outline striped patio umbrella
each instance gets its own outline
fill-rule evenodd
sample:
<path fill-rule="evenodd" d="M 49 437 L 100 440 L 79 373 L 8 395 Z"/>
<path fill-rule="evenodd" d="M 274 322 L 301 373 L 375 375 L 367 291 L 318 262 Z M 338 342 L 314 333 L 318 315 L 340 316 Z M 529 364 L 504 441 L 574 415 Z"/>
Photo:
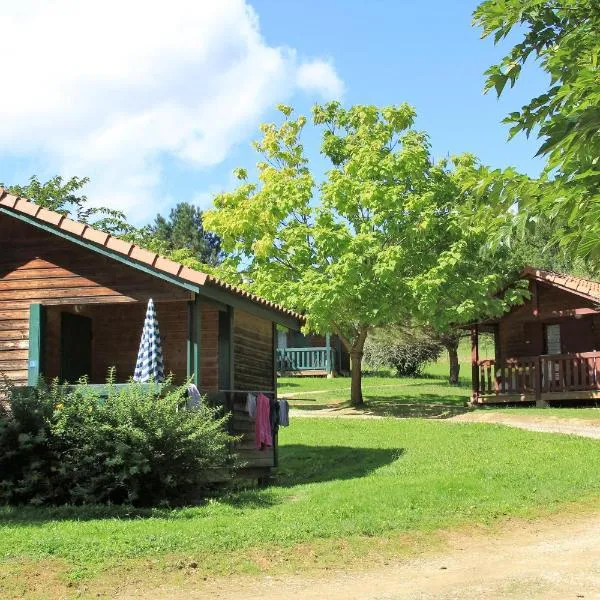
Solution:
<path fill-rule="evenodd" d="M 152 381 L 158 383 L 164 381 L 164 368 L 159 327 L 153 301 L 151 298 L 148 303 L 136 365 L 134 376 L 134 380 L 138 382 L 145 383 Z"/>

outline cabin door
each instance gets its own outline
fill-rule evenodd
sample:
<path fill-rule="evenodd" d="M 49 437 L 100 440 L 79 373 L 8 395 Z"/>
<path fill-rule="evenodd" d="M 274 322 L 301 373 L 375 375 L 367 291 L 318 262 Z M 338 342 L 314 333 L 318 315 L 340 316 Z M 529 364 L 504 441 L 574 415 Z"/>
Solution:
<path fill-rule="evenodd" d="M 60 373 L 60 380 L 73 383 L 85 375 L 91 378 L 92 362 L 92 320 L 86 317 L 69 313 L 61 313 Z"/>

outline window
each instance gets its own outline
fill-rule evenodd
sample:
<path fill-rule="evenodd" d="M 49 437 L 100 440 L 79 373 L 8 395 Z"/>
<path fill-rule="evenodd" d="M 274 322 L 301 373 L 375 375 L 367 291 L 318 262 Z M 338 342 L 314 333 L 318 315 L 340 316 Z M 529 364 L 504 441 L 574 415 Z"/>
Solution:
<path fill-rule="evenodd" d="M 546 325 L 545 332 L 545 337 L 546 353 L 551 355 L 562 354 L 561 345 L 560 324 L 554 324 L 552 325 Z"/>

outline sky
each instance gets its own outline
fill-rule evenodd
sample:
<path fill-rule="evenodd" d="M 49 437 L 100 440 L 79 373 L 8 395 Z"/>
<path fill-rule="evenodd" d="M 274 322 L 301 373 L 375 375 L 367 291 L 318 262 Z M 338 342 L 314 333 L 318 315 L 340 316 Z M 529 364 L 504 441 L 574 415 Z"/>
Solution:
<path fill-rule="evenodd" d="M 520 136 L 507 143 L 508 127 L 500 121 L 546 87 L 546 76 L 534 65 L 526 69 L 518 85 L 498 100 L 494 93 L 483 95 L 484 71 L 500 59 L 510 40 L 498 48 L 471 26 L 471 14 L 478 3 L 467 0 L 415 2 L 411 0 L 192 0 L 146 1 L 0 0 L 0 29 L 4 32 L 0 65 L 4 89 L 0 97 L 0 182 L 23 185 L 33 173 L 44 181 L 54 175 L 91 177 L 85 192 L 93 205 L 122 209 L 137 226 L 151 221 L 158 212 L 166 214 L 177 201 L 191 201 L 206 210 L 216 193 L 235 188 L 232 170 L 240 166 L 251 169 L 259 159 L 251 147 L 260 123 L 278 118 L 274 107 L 281 102 L 293 105 L 299 114 L 309 114 L 314 103 L 338 100 L 348 106 L 354 104 L 396 105 L 406 101 L 417 109 L 416 127 L 429 133 L 434 158 L 467 151 L 476 154 L 483 163 L 496 167 L 514 166 L 531 175 L 538 174 L 543 163 L 534 157 L 538 141 Z M 326 167 L 319 155 L 319 135 L 309 129 L 303 141 L 317 172 Z"/>

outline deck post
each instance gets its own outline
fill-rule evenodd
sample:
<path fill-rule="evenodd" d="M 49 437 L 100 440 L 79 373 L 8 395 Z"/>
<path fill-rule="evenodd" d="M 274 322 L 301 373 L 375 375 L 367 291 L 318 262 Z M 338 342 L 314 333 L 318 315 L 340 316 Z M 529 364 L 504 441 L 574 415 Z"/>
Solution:
<path fill-rule="evenodd" d="M 235 309 L 229 305 L 228 309 L 229 323 L 229 382 L 231 391 L 235 389 L 235 361 L 234 344 L 235 322 Z M 231 408 L 233 411 L 233 396 L 231 396 Z"/>
<path fill-rule="evenodd" d="M 194 300 L 188 302 L 188 328 L 187 351 L 187 377 L 196 385 L 200 388 L 200 339 L 201 327 L 200 323 L 201 319 L 201 302 L 200 298 L 197 294 Z"/>
<path fill-rule="evenodd" d="M 541 365 L 541 359 L 538 355 L 535 360 L 535 397 L 536 407 L 541 408 L 549 406 L 541 397 L 541 384 L 542 380 Z"/>
<path fill-rule="evenodd" d="M 334 366 L 331 359 L 332 358 L 331 343 L 331 334 L 328 332 L 325 337 L 326 337 L 326 364 L 327 378 L 334 378 Z"/>
<path fill-rule="evenodd" d="M 472 373 L 472 403 L 477 404 L 479 400 L 479 359 L 478 336 L 479 331 L 478 329 L 478 325 L 473 325 L 471 328 L 471 351 Z"/>
<path fill-rule="evenodd" d="M 277 374 L 278 344 L 278 332 L 276 323 L 272 323 L 272 335 L 273 357 L 272 374 L 273 372 L 273 392 L 274 400 L 277 401 L 277 390 L 278 378 Z M 279 463 L 278 450 L 278 439 L 277 426 L 273 434 L 273 466 L 277 468 Z"/>
<path fill-rule="evenodd" d="M 28 386 L 37 386 L 42 372 L 42 354 L 43 338 L 44 316 L 44 307 L 40 304 L 30 304 L 29 325 L 28 368 Z"/>

